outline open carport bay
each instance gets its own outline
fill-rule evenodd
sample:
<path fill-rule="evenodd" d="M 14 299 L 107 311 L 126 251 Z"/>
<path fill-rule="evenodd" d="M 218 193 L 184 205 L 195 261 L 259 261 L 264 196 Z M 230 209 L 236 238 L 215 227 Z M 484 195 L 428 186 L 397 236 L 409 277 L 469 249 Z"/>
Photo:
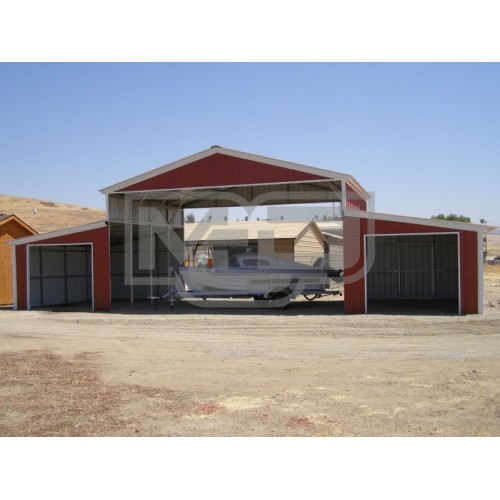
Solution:
<path fill-rule="evenodd" d="M 368 312 L 388 311 L 396 308 L 413 306 L 430 307 L 444 311 L 459 312 L 459 281 L 458 234 L 420 234 L 418 235 L 379 235 L 366 237 L 366 251 L 368 267 L 366 299 Z"/>

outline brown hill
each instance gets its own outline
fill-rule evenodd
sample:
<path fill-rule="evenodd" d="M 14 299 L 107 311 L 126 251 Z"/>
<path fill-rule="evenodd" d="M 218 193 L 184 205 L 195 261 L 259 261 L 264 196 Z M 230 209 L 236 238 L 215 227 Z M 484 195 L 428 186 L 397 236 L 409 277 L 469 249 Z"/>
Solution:
<path fill-rule="evenodd" d="M 104 220 L 106 216 L 105 210 L 85 207 L 64 203 L 0 194 L 0 213 L 13 213 L 29 225 L 40 233 L 68 228 Z"/>

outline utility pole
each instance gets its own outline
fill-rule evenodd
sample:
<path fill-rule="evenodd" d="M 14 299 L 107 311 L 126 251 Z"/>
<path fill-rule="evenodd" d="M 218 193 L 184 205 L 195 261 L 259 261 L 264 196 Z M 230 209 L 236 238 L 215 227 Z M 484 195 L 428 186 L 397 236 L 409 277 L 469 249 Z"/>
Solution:
<path fill-rule="evenodd" d="M 487 234 L 485 231 L 483 234 L 483 265 L 487 264 L 486 263 L 487 257 Z M 482 219 L 481 218 L 480 223 L 486 226 L 487 223 L 489 222 L 484 219 Z"/>

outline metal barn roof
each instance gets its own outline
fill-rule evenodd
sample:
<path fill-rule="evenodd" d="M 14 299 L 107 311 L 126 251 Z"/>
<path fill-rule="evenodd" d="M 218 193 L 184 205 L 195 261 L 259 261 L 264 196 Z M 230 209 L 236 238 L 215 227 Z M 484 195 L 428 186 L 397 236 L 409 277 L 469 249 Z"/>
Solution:
<path fill-rule="evenodd" d="M 385 214 L 373 212 L 368 212 L 349 210 L 345 210 L 344 217 L 362 218 L 372 220 L 378 220 L 392 222 L 399 222 L 409 224 L 424 225 L 433 227 L 465 231 L 482 232 L 488 232 L 494 230 L 495 226 L 489 226 L 470 223 L 459 222 L 436 219 L 430 219 L 388 214 Z"/>
<path fill-rule="evenodd" d="M 371 197 L 351 175 L 229 149 L 216 146 L 102 189 L 101 193 L 114 196 L 127 194 L 142 199 L 157 199 L 169 204 L 188 208 L 226 206 L 271 205 L 275 204 L 298 203 L 331 202 L 342 201 L 343 182 L 348 182 L 350 187 L 365 201 Z"/>

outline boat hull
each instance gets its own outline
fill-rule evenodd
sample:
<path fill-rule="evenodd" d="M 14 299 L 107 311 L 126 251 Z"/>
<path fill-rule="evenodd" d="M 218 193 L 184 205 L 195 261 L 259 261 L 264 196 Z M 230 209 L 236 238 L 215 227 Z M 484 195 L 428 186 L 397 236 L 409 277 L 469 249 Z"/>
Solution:
<path fill-rule="evenodd" d="M 310 270 L 289 270 L 257 269 L 253 270 L 222 268 L 193 268 L 181 267 L 179 271 L 189 289 L 195 292 L 210 292 L 246 294 L 253 296 L 268 296 L 282 290 L 298 294 L 325 289 L 329 281 L 328 275 L 320 270 L 311 268 Z"/>

